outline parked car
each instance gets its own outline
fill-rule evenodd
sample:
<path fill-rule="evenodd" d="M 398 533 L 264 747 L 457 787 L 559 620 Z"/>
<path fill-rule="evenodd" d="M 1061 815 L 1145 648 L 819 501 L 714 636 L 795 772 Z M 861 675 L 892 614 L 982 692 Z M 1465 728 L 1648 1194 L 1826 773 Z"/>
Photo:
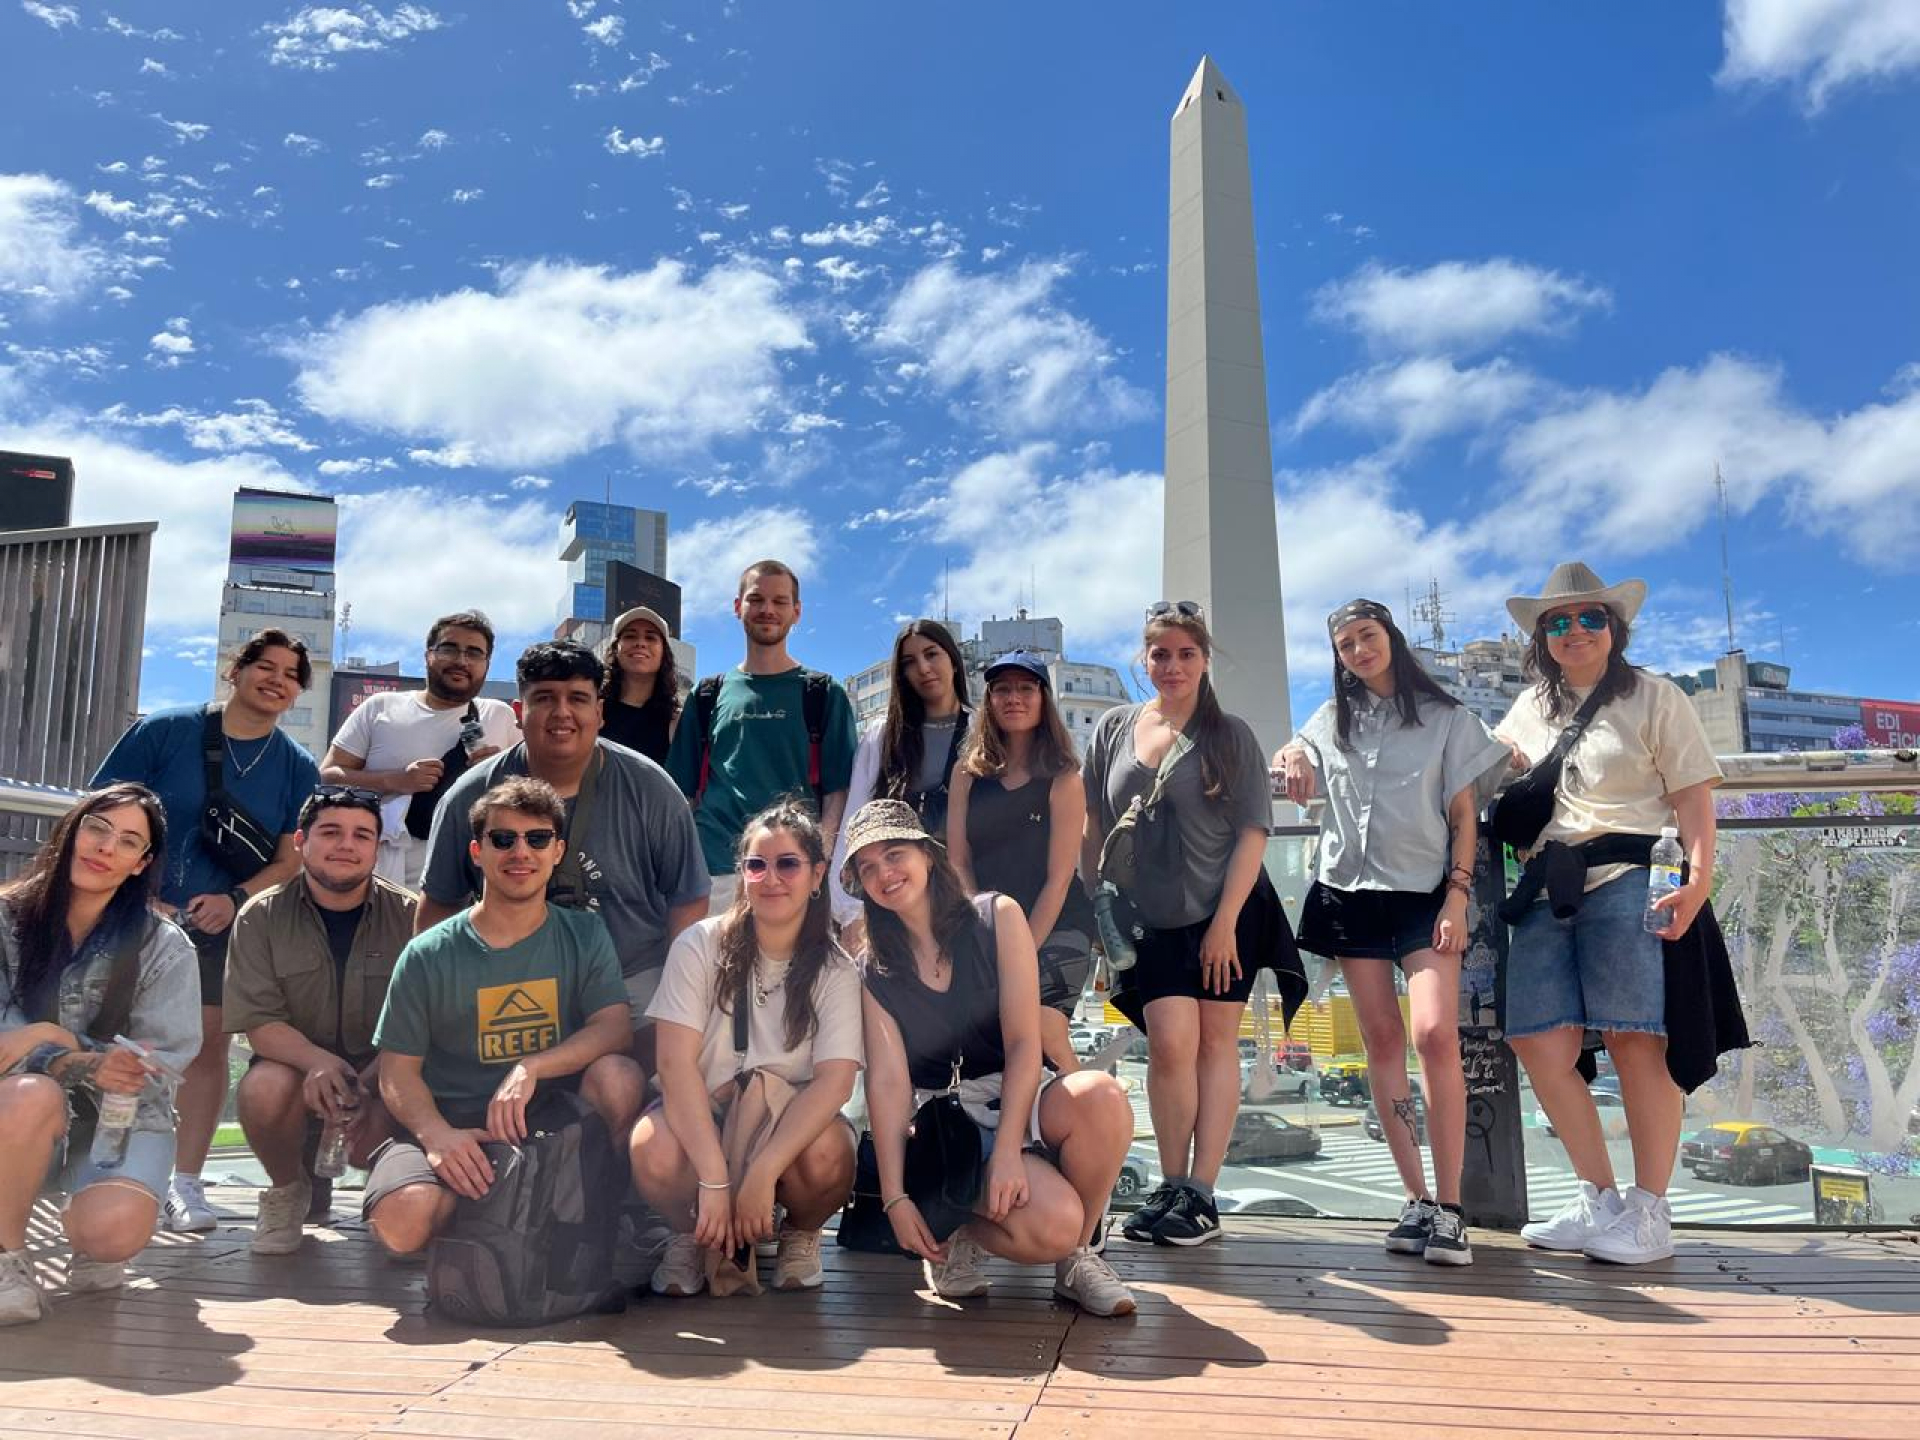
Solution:
<path fill-rule="evenodd" d="M 1226 1151 L 1226 1161 L 1231 1164 L 1264 1164 L 1309 1158 L 1319 1153 L 1322 1142 L 1317 1131 L 1265 1112 L 1243 1111 L 1236 1117 Z"/>
<path fill-rule="evenodd" d="M 1812 1162 L 1811 1148 L 1773 1127 L 1746 1121 L 1721 1121 L 1694 1133 L 1681 1143 L 1681 1165 L 1700 1178 L 1747 1185 L 1776 1184 L 1807 1179 Z"/>
<path fill-rule="evenodd" d="M 1367 1062 L 1363 1056 L 1337 1056 L 1323 1064 L 1319 1073 L 1318 1085 L 1321 1098 L 1331 1105 L 1364 1105 L 1371 1096 L 1367 1076 Z"/>
<path fill-rule="evenodd" d="M 1284 1195 L 1256 1194 L 1252 1199 L 1220 1191 L 1217 1195 L 1218 1207 L 1222 1214 L 1232 1213 L 1237 1215 L 1258 1217 L 1262 1216 L 1292 1218 L 1318 1218 L 1325 1213 L 1298 1197 Z"/>
<path fill-rule="evenodd" d="M 1595 1082 L 1590 1091 L 1599 1114 L 1603 1135 L 1610 1140 L 1624 1138 L 1629 1134 L 1624 1104 L 1616 1083 L 1609 1087 L 1604 1079 Z M 1557 1132 L 1543 1107 L 1535 1107 L 1535 1122 L 1550 1136 L 1557 1136 Z"/>
<path fill-rule="evenodd" d="M 1367 1101 L 1363 1122 L 1363 1128 L 1368 1137 L 1374 1141 L 1384 1143 L 1385 1133 L 1372 1098 Z M 1426 1142 L 1426 1115 L 1423 1097 L 1416 1083 L 1411 1089 L 1411 1095 L 1414 1105 L 1416 1140 L 1423 1146 Z"/>
<path fill-rule="evenodd" d="M 1135 1203 L 1151 1189 L 1151 1172 L 1146 1159 L 1130 1151 L 1124 1159 L 1122 1168 L 1112 1191 L 1113 1198 L 1118 1201 Z"/>
<path fill-rule="evenodd" d="M 1314 1084 L 1312 1075 L 1276 1067 L 1273 1072 L 1272 1089 L 1259 1097 L 1254 1094 L 1254 1081 L 1259 1072 L 1258 1059 L 1243 1059 L 1241 1070 L 1242 1095 L 1247 1099 L 1288 1099 L 1305 1100 Z"/>
<path fill-rule="evenodd" d="M 1281 1053 L 1276 1058 L 1276 1063 L 1291 1071 L 1309 1071 L 1312 1067 L 1312 1052 L 1309 1044 L 1305 1041 L 1289 1040 L 1283 1045 Z"/>

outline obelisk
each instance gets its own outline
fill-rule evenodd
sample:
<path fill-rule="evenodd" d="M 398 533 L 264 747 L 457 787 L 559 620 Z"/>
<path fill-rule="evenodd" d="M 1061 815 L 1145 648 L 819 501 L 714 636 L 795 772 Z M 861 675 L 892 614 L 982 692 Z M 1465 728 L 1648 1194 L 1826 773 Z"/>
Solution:
<path fill-rule="evenodd" d="M 1245 116 L 1243 104 L 1209 57 L 1202 59 L 1171 120 L 1163 588 L 1165 599 L 1200 601 L 1215 638 L 1214 679 L 1224 708 L 1249 722 L 1268 756 L 1292 734 Z"/>

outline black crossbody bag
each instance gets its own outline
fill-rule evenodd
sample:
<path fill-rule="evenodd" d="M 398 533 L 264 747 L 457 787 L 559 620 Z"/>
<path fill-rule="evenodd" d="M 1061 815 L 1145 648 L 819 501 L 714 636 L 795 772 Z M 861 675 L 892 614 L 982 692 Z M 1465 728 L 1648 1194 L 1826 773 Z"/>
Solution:
<path fill-rule="evenodd" d="M 1497 797 L 1488 813 L 1488 830 L 1494 838 L 1517 849 L 1531 849 L 1552 817 L 1556 792 L 1566 757 L 1588 727 L 1604 700 L 1598 689 L 1583 703 L 1550 751 Z"/>
<path fill-rule="evenodd" d="M 223 762 L 224 738 L 221 720 L 223 706 L 210 702 L 203 711 L 202 743 L 206 796 L 200 817 L 199 833 L 210 854 L 237 886 L 253 878 L 272 861 L 277 848 L 277 837 L 264 828 L 225 790 Z M 271 733 L 266 740 L 270 745 L 274 737 Z"/>

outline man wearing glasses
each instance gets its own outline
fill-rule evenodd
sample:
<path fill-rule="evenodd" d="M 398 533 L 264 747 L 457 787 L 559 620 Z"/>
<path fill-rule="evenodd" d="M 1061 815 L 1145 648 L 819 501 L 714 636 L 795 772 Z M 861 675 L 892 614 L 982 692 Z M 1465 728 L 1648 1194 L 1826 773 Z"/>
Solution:
<path fill-rule="evenodd" d="M 499 753 L 519 739 L 519 726 L 507 702 L 479 696 L 488 672 L 494 640 L 491 623 L 479 610 L 441 616 L 430 629 L 425 651 L 425 690 L 388 692 L 367 697 L 346 717 L 323 759 L 320 776 L 329 783 L 363 787 L 382 795 L 382 834 L 376 873 L 395 883 L 419 890 L 433 812 L 440 798 L 471 764 Z"/>
<path fill-rule="evenodd" d="M 626 1054 L 632 1033 L 628 1000 L 611 938 L 598 914 L 548 904 L 547 887 L 564 849 L 565 812 L 558 793 L 546 782 L 520 775 L 495 784 L 467 809 L 469 855 L 483 877 L 479 901 L 415 937 L 400 954 L 373 1042 L 380 1051 L 379 1087 L 400 1134 L 375 1152 L 363 1204 L 375 1236 L 392 1254 L 410 1254 L 424 1247 L 452 1218 L 456 1196 L 483 1198 L 495 1176 L 481 1144 L 526 1140 L 529 1106 L 544 1090 L 573 1089 L 604 1118 L 619 1154 L 641 1109 L 644 1084 L 639 1068 Z"/>
<path fill-rule="evenodd" d="M 378 1095 L 374 1030 L 397 959 L 412 934 L 416 897 L 373 873 L 381 836 L 381 796 L 368 789 L 324 786 L 304 802 L 294 838 L 302 869 L 292 880 L 264 892 L 243 910 L 232 929 L 224 994 L 224 1023 L 228 1033 L 246 1032 L 254 1057 L 236 1095 L 240 1124 L 268 1176 L 251 1247 L 256 1255 L 286 1255 L 300 1248 L 304 1219 L 325 1220 L 332 1182 L 312 1177 L 309 1170 L 325 1124 L 347 1125 L 349 1162 L 360 1165 L 387 1131 Z"/>

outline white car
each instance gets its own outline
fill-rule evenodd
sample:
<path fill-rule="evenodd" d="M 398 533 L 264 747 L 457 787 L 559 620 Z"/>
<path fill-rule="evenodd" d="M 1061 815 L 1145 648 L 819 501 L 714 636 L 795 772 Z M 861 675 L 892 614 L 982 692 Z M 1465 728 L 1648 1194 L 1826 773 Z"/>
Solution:
<path fill-rule="evenodd" d="M 1609 1140 L 1625 1139 L 1629 1132 L 1622 1097 L 1610 1088 L 1595 1088 L 1590 1091 L 1598 1111 L 1604 1137 Z M 1536 1106 L 1533 1122 L 1550 1136 L 1558 1135 L 1544 1109 Z"/>

